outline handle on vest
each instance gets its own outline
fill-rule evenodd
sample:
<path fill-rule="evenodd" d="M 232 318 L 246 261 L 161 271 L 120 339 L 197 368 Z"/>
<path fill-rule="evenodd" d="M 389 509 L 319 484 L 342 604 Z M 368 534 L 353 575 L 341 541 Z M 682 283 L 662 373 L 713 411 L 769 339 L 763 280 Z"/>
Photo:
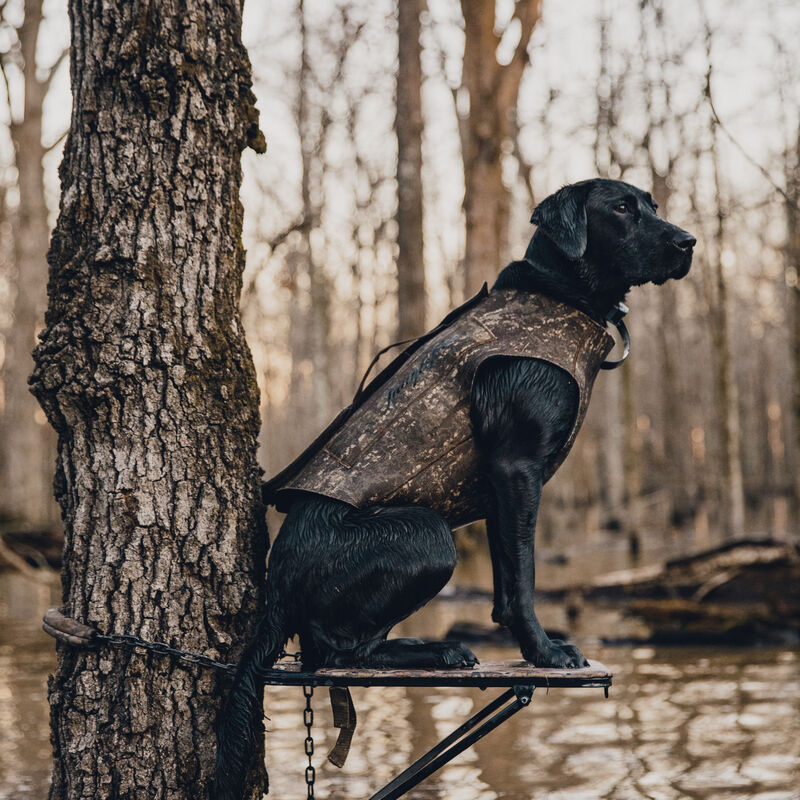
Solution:
<path fill-rule="evenodd" d="M 353 399 L 353 404 L 358 399 L 366 384 L 369 376 L 372 370 L 382 355 L 393 348 L 412 343 L 416 341 L 426 334 L 422 334 L 419 336 L 392 343 L 380 350 L 374 357 L 367 368 L 358 387 Z"/>
<path fill-rule="evenodd" d="M 362 378 L 351 405 L 355 404 L 367 384 L 367 380 L 372 370 L 382 355 L 389 350 L 399 346 L 412 344 L 423 338 L 430 338 L 453 322 L 460 313 L 467 310 L 488 295 L 488 286 L 485 281 L 478 293 L 460 306 L 449 313 L 434 329 L 419 336 L 393 343 L 380 350 L 373 358 Z"/>

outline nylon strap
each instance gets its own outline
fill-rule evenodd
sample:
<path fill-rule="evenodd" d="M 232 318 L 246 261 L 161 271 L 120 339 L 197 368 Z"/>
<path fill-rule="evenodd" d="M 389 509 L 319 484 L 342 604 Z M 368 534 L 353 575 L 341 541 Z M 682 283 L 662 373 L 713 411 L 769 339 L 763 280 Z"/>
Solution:
<path fill-rule="evenodd" d="M 328 760 L 339 768 L 343 767 L 348 756 L 357 722 L 357 718 L 350 691 L 348 687 L 334 687 L 329 688 L 331 705 L 333 714 L 333 724 L 339 731 L 337 741 L 328 754 Z"/>

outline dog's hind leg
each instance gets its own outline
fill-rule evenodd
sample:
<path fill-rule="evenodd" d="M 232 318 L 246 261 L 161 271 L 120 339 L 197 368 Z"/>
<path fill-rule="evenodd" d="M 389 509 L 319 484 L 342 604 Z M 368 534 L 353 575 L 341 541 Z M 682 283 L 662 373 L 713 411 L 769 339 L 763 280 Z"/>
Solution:
<path fill-rule="evenodd" d="M 382 642 L 368 655 L 366 666 L 377 668 L 441 669 L 446 668 L 467 668 L 479 662 L 469 649 L 456 641 L 422 642 L 414 643 L 403 639 L 390 639 Z"/>
<path fill-rule="evenodd" d="M 410 507 L 375 507 L 361 510 L 348 508 L 336 517 L 328 515 L 326 530 L 317 529 L 317 545 L 305 571 L 308 581 L 305 620 L 299 630 L 304 669 L 326 666 L 389 667 L 455 667 L 475 663 L 476 659 L 467 649 L 454 642 L 423 642 L 411 639 L 386 640 L 387 635 L 392 627 L 418 609 L 439 592 L 451 575 L 456 563 L 456 551 L 449 525 L 439 514 L 427 508 Z"/>

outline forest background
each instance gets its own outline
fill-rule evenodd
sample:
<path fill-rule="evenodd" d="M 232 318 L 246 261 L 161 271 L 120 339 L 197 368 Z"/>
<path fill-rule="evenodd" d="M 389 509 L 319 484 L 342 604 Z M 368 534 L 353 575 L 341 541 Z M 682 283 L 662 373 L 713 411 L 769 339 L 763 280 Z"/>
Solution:
<path fill-rule="evenodd" d="M 629 297 L 633 353 L 623 368 L 600 376 L 587 422 L 568 461 L 544 493 L 539 532 L 548 547 L 577 546 L 599 532 L 618 534 L 635 548 L 642 534 L 654 533 L 686 551 L 728 537 L 764 534 L 795 537 L 800 506 L 800 376 L 796 367 L 800 353 L 800 56 L 795 45 L 800 28 L 800 8 L 793 2 L 614 0 L 547 1 L 389 0 L 273 0 L 245 5 L 244 38 L 251 56 L 268 153 L 244 155 L 245 244 L 248 254 L 242 305 L 261 392 L 261 464 L 268 475 L 283 467 L 349 401 L 373 353 L 391 342 L 421 333 L 522 253 L 532 232 L 528 219 L 536 203 L 565 183 L 597 175 L 625 180 L 653 192 L 662 215 L 697 235 L 694 269 L 682 282 L 635 289 Z M 46 299 L 46 250 L 58 203 L 57 167 L 70 112 L 67 11 L 62 0 L 8 0 L 0 5 L 0 46 L 4 99 L 0 106 L 0 510 L 4 543 L 18 550 L 59 533 L 58 509 L 51 497 L 55 438 L 26 384 Z"/>

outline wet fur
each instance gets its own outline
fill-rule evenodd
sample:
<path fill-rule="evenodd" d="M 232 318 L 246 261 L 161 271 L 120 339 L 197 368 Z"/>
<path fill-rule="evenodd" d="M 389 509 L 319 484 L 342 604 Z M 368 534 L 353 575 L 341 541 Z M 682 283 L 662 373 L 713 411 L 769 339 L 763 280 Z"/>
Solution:
<path fill-rule="evenodd" d="M 256 734 L 261 731 L 263 671 L 271 667 L 289 637 L 299 635 L 304 670 L 327 666 L 380 667 L 453 667 L 476 663 L 474 655 L 458 643 L 386 638 L 391 628 L 434 597 L 449 579 L 457 560 L 449 524 L 435 511 L 420 507 L 379 507 L 356 509 L 338 501 L 314 496 L 294 502 L 274 543 L 269 565 L 266 612 L 240 664 L 219 728 L 215 797 L 219 800 L 238 800 L 242 794 Z M 480 462 L 493 490 L 486 520 L 494 578 L 493 620 L 512 629 L 524 658 L 540 666 L 573 667 L 587 663 L 578 648 L 548 638 L 534 614 L 534 534 L 543 476 L 569 434 L 579 398 L 574 383 L 563 371 L 543 361 L 500 356 L 483 363 L 474 382 L 470 417 Z M 620 181 L 591 180 L 568 186 L 544 200 L 531 218 L 538 226 L 522 261 L 513 262 L 500 273 L 494 287 L 542 293 L 578 308 L 600 322 L 633 285 L 682 277 L 690 268 L 693 237 L 657 217 L 650 195 Z"/>

